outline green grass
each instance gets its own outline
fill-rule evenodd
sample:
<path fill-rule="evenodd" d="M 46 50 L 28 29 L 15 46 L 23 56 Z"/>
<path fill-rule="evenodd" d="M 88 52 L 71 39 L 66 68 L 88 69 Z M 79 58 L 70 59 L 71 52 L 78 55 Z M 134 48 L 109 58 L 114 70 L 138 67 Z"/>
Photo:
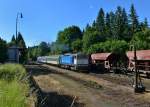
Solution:
<path fill-rule="evenodd" d="M 26 72 L 24 68 L 23 67 L 23 66 L 16 64 L 3 64 L 5 65 L 0 65 L 0 107 L 27 107 L 27 97 L 26 97 L 29 87 L 28 89 L 28 85 L 26 81 L 20 81 L 25 75 L 26 77 Z"/>
<path fill-rule="evenodd" d="M 7 81 L 16 80 L 20 80 L 26 75 L 26 71 L 25 71 L 24 67 L 18 64 L 3 64 L 5 65 L 0 65 L 0 79 L 9 80 Z"/>

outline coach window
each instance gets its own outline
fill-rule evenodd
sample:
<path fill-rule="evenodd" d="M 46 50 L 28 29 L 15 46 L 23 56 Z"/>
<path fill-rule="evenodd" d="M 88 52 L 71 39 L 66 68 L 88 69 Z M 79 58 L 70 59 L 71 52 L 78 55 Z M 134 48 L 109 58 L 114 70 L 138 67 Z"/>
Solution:
<path fill-rule="evenodd" d="M 75 59 L 77 59 L 77 56 L 74 56 Z"/>
<path fill-rule="evenodd" d="M 106 63 L 107 67 L 109 64 L 107 61 Z"/>

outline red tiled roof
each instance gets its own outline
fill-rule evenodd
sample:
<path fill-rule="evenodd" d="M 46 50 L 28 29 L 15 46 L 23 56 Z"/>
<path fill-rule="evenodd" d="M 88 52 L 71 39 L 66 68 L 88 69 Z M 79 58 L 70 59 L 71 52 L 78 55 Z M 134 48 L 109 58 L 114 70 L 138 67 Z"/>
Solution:
<path fill-rule="evenodd" d="M 136 51 L 137 59 L 138 60 L 150 60 L 150 50 L 138 50 Z M 135 59 L 134 58 L 134 51 L 128 51 L 127 54 L 128 58 L 131 60 Z"/>
<path fill-rule="evenodd" d="M 111 53 L 95 53 L 97 54 L 92 54 L 91 56 L 92 60 L 106 60 Z"/>

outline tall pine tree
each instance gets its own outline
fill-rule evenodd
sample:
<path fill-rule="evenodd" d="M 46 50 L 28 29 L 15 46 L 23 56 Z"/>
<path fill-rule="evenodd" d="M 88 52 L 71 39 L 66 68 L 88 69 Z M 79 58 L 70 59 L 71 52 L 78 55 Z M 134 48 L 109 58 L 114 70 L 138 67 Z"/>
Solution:
<path fill-rule="evenodd" d="M 109 13 L 110 21 L 110 26 L 111 34 L 112 34 L 110 38 L 113 39 L 116 37 L 113 35 L 117 34 L 115 32 L 115 15 L 112 11 Z"/>
<path fill-rule="evenodd" d="M 10 44 L 9 42 L 9 46 L 17 45 L 16 44 L 16 40 L 14 35 L 13 34 Z"/>
<path fill-rule="evenodd" d="M 104 34 L 105 30 L 105 19 L 104 21 L 105 14 L 102 8 L 101 8 L 98 14 L 96 21 L 96 29 L 99 31 L 101 31 L 99 32 Z"/>
<path fill-rule="evenodd" d="M 133 4 L 132 3 L 130 10 L 130 15 L 129 13 L 130 21 L 131 33 L 132 35 L 138 31 L 139 29 L 139 23 L 137 14 Z"/>
<path fill-rule="evenodd" d="M 17 40 L 17 45 L 20 49 L 21 47 L 20 58 L 20 63 L 22 63 L 26 62 L 27 56 L 27 51 L 25 42 L 21 33 L 19 31 L 18 36 L 16 42 Z"/>
<path fill-rule="evenodd" d="M 110 14 L 108 13 L 106 14 L 105 25 L 105 31 L 107 38 L 110 38 L 112 34 L 111 29 L 111 25 Z"/>
<path fill-rule="evenodd" d="M 121 39 L 123 28 L 122 30 L 123 23 L 122 19 L 123 21 L 122 14 L 122 8 L 119 6 L 118 6 L 116 11 L 115 14 L 115 23 L 113 24 L 115 24 L 114 28 L 115 32 L 114 35 L 114 39 Z"/>
<path fill-rule="evenodd" d="M 122 13 L 122 24 L 123 24 L 122 28 L 123 30 L 122 35 L 122 39 L 126 40 L 127 41 L 131 40 L 132 37 L 130 33 L 129 26 L 129 22 L 127 14 L 125 8 L 123 8 Z"/>

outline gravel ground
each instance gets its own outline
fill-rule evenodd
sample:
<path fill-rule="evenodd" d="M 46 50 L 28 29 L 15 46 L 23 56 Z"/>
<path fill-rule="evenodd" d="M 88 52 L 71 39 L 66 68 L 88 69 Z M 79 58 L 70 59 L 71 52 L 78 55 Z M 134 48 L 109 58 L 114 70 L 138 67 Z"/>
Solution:
<path fill-rule="evenodd" d="M 32 70 L 32 74 L 35 80 L 43 92 L 50 93 L 55 92 L 60 96 L 71 96 L 71 99 L 72 98 L 70 102 L 72 102 L 75 97 L 75 102 L 74 106 L 77 107 L 83 106 L 88 107 L 150 107 L 150 100 L 149 102 L 150 97 L 150 93 L 136 94 L 134 93 L 130 83 L 131 82 L 132 82 L 131 76 L 130 78 L 122 75 L 110 74 L 86 74 L 82 73 L 72 72 L 68 70 L 61 69 L 53 66 L 43 65 L 34 65 L 30 66 L 27 66 L 28 69 L 29 67 L 31 72 Z M 147 79 L 143 82 L 147 84 L 145 85 L 150 85 L 149 79 L 148 81 Z M 70 107 L 68 106 L 72 103 L 67 104 L 64 107 Z M 46 107 L 60 107 L 58 106 L 48 106 Z M 60 106 L 61 107 L 63 107 L 64 106 Z"/>

